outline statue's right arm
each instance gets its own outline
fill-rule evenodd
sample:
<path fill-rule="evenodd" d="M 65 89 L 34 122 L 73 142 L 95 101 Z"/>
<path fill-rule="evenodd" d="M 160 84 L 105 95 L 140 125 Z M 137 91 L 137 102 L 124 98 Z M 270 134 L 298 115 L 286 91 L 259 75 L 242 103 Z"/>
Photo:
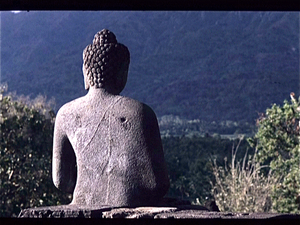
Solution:
<path fill-rule="evenodd" d="M 77 171 L 76 168 L 76 157 L 74 151 L 70 142 L 67 136 L 65 128 L 65 123 L 63 115 L 59 112 L 58 112 L 55 123 L 54 132 L 53 146 L 52 167 L 52 176 L 54 184 L 57 188 L 68 193 L 72 193 L 74 189 L 76 182 Z"/>

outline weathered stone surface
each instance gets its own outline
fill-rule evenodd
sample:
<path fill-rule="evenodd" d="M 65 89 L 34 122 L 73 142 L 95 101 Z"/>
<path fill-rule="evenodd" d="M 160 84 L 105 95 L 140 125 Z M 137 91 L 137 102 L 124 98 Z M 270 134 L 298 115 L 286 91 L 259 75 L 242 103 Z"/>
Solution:
<path fill-rule="evenodd" d="M 133 219 L 146 218 L 154 218 L 155 216 L 156 215 L 162 213 L 168 213 L 176 211 L 178 209 L 175 207 L 140 207 L 136 208 L 125 208 L 113 209 L 110 211 L 106 211 L 102 213 L 102 218 L 129 218 Z"/>
<path fill-rule="evenodd" d="M 111 208 L 107 206 L 97 207 L 98 208 L 80 206 L 76 205 L 63 205 L 59 206 L 48 206 L 44 207 L 32 208 L 25 209 L 21 211 L 18 217 L 21 218 L 102 218 L 102 212 L 104 211 L 111 210 Z"/>
<path fill-rule="evenodd" d="M 123 45 L 118 43 L 111 31 L 103 30 L 96 34 L 93 43 L 87 46 L 83 55 L 84 62 L 83 69 L 85 87 L 88 91 L 87 95 L 65 104 L 58 112 L 55 123 L 53 151 L 53 180 L 56 187 L 64 191 L 73 193 L 73 200 L 71 205 L 97 206 L 108 205 L 113 207 L 128 206 L 142 206 L 158 204 L 169 189 L 169 182 L 156 115 L 149 106 L 135 100 L 118 95 L 126 85 L 129 63 L 129 50 Z"/>
<path fill-rule="evenodd" d="M 268 213 L 242 213 L 220 212 L 214 212 L 202 210 L 198 210 L 190 209 L 192 210 L 185 209 L 187 210 L 178 210 L 174 212 L 165 213 L 161 213 L 154 216 L 155 219 L 276 219 L 274 218 L 281 219 L 300 219 L 300 215 L 290 214 Z"/>
<path fill-rule="evenodd" d="M 21 218 L 102 218 L 106 219 L 111 218 L 143 219 L 202 219 L 251 219 L 253 220 L 258 219 L 292 219 L 300 222 L 300 215 L 290 214 L 268 213 L 242 213 L 220 212 L 213 212 L 206 209 L 205 207 L 201 206 L 182 205 L 177 207 L 147 207 L 125 208 L 112 208 L 104 206 L 100 208 L 79 207 L 74 205 L 72 206 L 59 206 L 43 207 L 32 209 L 28 209 L 22 210 L 19 216 Z"/>

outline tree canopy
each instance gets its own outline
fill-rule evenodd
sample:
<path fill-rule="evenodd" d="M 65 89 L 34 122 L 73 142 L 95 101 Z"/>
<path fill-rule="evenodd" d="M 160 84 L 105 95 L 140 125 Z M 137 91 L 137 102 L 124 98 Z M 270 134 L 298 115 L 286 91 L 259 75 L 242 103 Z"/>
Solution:
<path fill-rule="evenodd" d="M 70 197 L 56 189 L 52 182 L 51 173 L 51 159 L 53 128 L 55 115 L 43 97 L 39 97 L 32 101 L 27 98 L 22 98 L 14 99 L 12 95 L 3 96 L 3 91 L 1 91 L 0 98 L 0 170 L 0 216 L 5 217 L 17 216 L 21 209 L 37 206 L 54 205 L 70 202 Z"/>
<path fill-rule="evenodd" d="M 300 98 L 296 99 L 295 94 L 291 93 L 291 101 L 284 101 L 283 107 L 275 104 L 270 108 L 267 109 L 265 114 L 261 114 L 261 117 L 257 120 L 258 130 L 254 138 L 249 141 L 254 146 L 255 144 L 258 151 L 257 157 L 260 162 L 269 165 L 279 179 L 280 182 L 274 185 L 272 196 L 273 207 L 275 211 L 286 213 L 300 213 L 300 150 L 299 141 L 300 137 L 299 133 L 300 129 L 299 125 L 300 113 Z"/>

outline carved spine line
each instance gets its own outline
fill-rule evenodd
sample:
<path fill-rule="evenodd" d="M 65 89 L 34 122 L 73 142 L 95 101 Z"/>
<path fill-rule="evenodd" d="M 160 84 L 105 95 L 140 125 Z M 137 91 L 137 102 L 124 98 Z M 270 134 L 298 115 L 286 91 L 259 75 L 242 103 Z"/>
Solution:
<path fill-rule="evenodd" d="M 110 128 L 111 130 L 110 121 L 110 113 L 108 116 L 108 121 L 109 127 L 108 131 L 109 145 L 108 159 L 107 163 L 104 167 L 105 169 L 107 165 L 109 165 L 111 158 L 111 153 L 112 149 L 111 144 L 112 141 L 111 136 L 111 132 Z M 110 183 L 111 173 L 108 173 L 108 176 L 106 190 L 106 199 L 105 203 L 108 204 L 109 196 L 109 189 L 110 189 L 109 187 Z"/>
<path fill-rule="evenodd" d="M 118 99 L 114 102 L 109 105 L 104 112 L 102 117 L 99 122 L 95 131 L 89 142 L 87 144 L 83 149 L 84 149 L 83 151 L 88 147 L 94 138 L 96 134 L 98 129 L 99 129 L 101 123 L 105 116 L 106 112 L 114 106 L 122 97 L 123 96 L 118 96 Z"/>

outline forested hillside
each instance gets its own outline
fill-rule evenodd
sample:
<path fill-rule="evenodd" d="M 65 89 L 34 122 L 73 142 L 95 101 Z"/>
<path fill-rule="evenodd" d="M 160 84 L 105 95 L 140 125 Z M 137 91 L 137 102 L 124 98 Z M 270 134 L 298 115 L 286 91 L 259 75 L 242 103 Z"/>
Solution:
<path fill-rule="evenodd" d="M 299 13 L 295 12 L 162 12 L 126 12 L 120 11 L 86 12 L 82 11 L 70 12 L 49 12 L 23 12 L 16 14 L 9 12 L 1 12 L 1 82 L 6 82 L 10 91 L 15 91 L 19 94 L 32 94 L 32 98 L 40 93 L 56 100 L 56 111 L 62 104 L 85 94 L 81 70 L 82 64 L 82 51 L 92 40 L 95 33 L 104 28 L 110 29 L 116 34 L 118 41 L 128 46 L 131 53 L 131 61 L 128 82 L 123 94 L 144 102 L 152 107 L 159 117 L 172 114 L 183 119 L 198 119 L 211 122 L 228 120 L 254 123 L 258 111 L 262 112 L 273 103 L 280 103 L 287 99 L 292 91 L 298 95 L 299 89 Z"/>

